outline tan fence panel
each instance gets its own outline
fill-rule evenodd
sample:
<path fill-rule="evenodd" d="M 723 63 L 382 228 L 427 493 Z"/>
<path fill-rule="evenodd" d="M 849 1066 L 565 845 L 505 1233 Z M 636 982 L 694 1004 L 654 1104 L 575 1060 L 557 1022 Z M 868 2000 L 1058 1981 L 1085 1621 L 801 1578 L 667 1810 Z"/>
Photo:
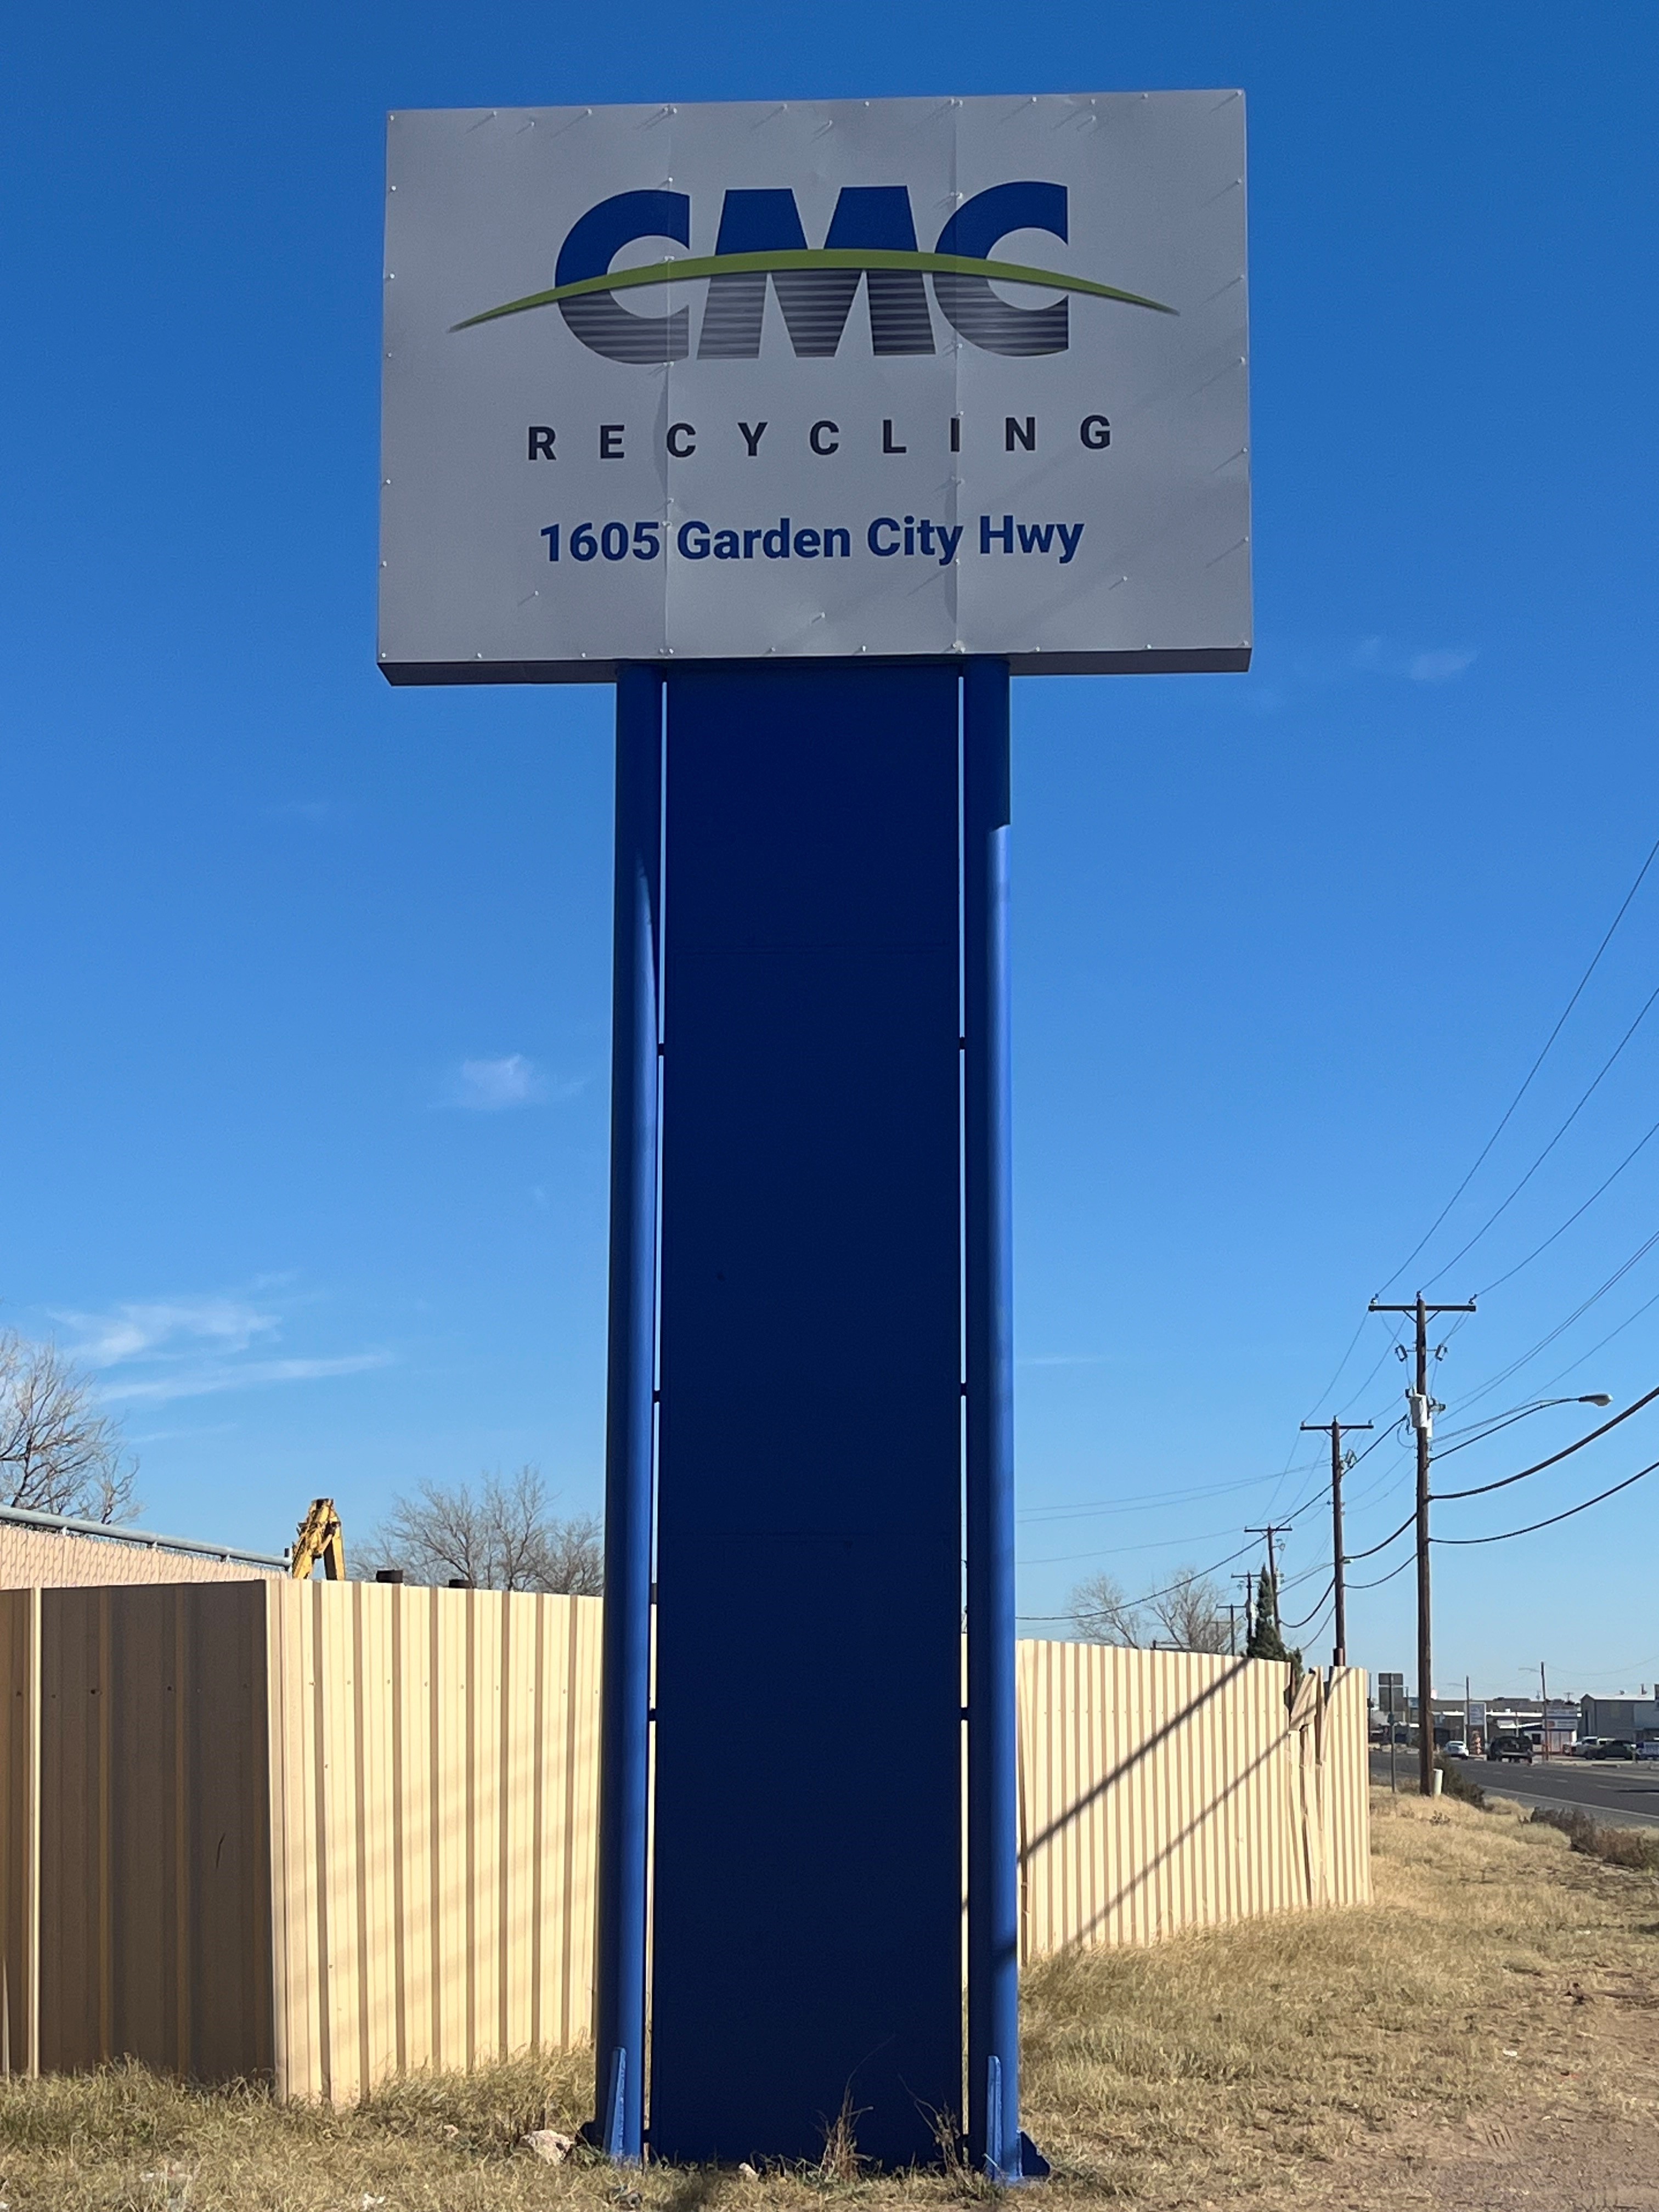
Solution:
<path fill-rule="evenodd" d="M 348 2102 L 392 2074 L 422 2066 L 470 2067 L 526 2047 L 570 2045 L 591 2032 L 601 1607 L 596 1600 L 368 1584 L 314 1583 L 270 1587 L 270 1766 L 276 1869 L 276 2079 L 282 2093 Z"/>
<path fill-rule="evenodd" d="M 38 2071 L 38 2006 L 40 1693 L 39 1642 L 40 1600 L 37 1590 L 0 1591 L 0 2076 Z"/>
<path fill-rule="evenodd" d="M 1370 1895 L 1364 1677 L 1356 1670 L 1339 1670 L 1328 1692 L 1316 1673 L 1305 1676 L 1295 1709 L 1287 1712 L 1288 1668 L 1274 1663 L 1080 1644 L 1025 1643 L 1019 1647 L 1022 1959 L 1033 1960 L 1073 1944 L 1146 1944 L 1181 1930 L 1327 1903 L 1363 1902 Z"/>
<path fill-rule="evenodd" d="M 1364 1671 L 1349 1667 L 1333 1672 L 1325 1712 L 1325 1758 L 1331 1837 L 1331 1902 L 1342 1906 L 1371 1901 L 1368 1683 Z"/>
<path fill-rule="evenodd" d="M 602 1607 L 598 1600 L 272 1579 L 232 1585 L 0 1592 L 0 2069 L 74 2070 L 125 2055 L 201 2079 L 271 2073 L 280 2093 L 348 2103 L 390 2075 L 425 2067 L 470 2067 L 524 2048 L 569 2046 L 591 2033 Z M 1022 1957 L 1031 1960 L 1070 1944 L 1150 1942 L 1183 1929 L 1370 1896 L 1365 1681 L 1357 1670 L 1305 1677 L 1288 1712 L 1282 1666 L 1070 1644 L 1025 1644 L 1019 1651 Z"/>
<path fill-rule="evenodd" d="M 186 2075 L 268 2075 L 271 2065 L 269 1826 L 264 1745 L 264 1589 L 260 1582 L 214 1587 L 50 1589 L 40 1594 L 39 1834 L 40 2063 L 42 2070 L 75 2070 L 124 2056 Z"/>

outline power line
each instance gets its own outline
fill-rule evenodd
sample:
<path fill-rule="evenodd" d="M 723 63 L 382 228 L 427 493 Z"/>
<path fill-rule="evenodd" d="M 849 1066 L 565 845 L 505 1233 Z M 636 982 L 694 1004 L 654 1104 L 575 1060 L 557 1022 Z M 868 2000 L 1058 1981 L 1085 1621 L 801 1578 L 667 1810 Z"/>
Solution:
<path fill-rule="evenodd" d="M 1365 1323 L 1370 1317 L 1369 1313 L 1363 1316 L 1349 1343 L 1329 1380 L 1310 1407 L 1308 1418 L 1311 1419 L 1312 1415 L 1325 1401 L 1334 1388 L 1364 1330 Z"/>
<path fill-rule="evenodd" d="M 1176 1548 L 1184 1544 L 1205 1542 L 1214 1540 L 1228 1531 L 1211 1531 L 1178 1537 L 1150 1540 L 1132 1545 L 1111 1545 L 1081 1553 L 1042 1556 L 1023 1562 L 1028 1565 L 1063 1565 L 1099 1559 L 1113 1558 L 1157 1549 Z"/>
<path fill-rule="evenodd" d="M 1296 1621 L 1279 1623 L 1281 1629 L 1293 1630 L 1306 1626 L 1323 1613 L 1335 1590 L 1335 1580 L 1334 1577 L 1328 1583 L 1317 1603 L 1310 1614 Z M 1345 1663 L 1340 1660 L 1336 1663 Z"/>
<path fill-rule="evenodd" d="M 1547 1389 L 1586 1363 L 1659 1301 L 1659 1292 L 1655 1292 L 1605 1337 L 1549 1379 L 1542 1387 Z"/>
<path fill-rule="evenodd" d="M 1659 1131 L 1659 1121 L 1656 1121 L 1604 1181 L 1562 1224 L 1528 1254 L 1491 1283 L 1476 1292 L 1477 1298 L 1485 1297 L 1492 1290 L 1505 1283 L 1528 1266 L 1570 1228 L 1603 1194 Z"/>
<path fill-rule="evenodd" d="M 1495 1416 L 1483 1417 L 1466 1430 L 1443 1431 L 1446 1435 L 1458 1439 L 1437 1449 L 1433 1455 L 1437 1462 L 1455 1452 L 1486 1440 L 1553 1402 L 1559 1404 L 1585 1402 L 1577 1398 L 1564 1398 L 1554 1401 L 1544 1400 Z"/>
<path fill-rule="evenodd" d="M 1316 1462 L 1310 1462 L 1298 1468 L 1220 1484 L 1192 1487 L 1185 1490 L 1143 1494 L 1126 1499 L 1095 1502 L 1072 1507 L 1059 1505 L 1032 1507 L 1021 1513 L 1019 1519 L 1029 1523 L 1112 1514 L 1235 1492 L 1284 1479 L 1285 1474 L 1307 1472 Z"/>
<path fill-rule="evenodd" d="M 1563 1321 L 1507 1366 L 1458 1401 L 1457 1411 L 1471 1406 L 1516 1373 L 1577 1322 L 1659 1243 L 1659 1231 L 1654 1232 L 1593 1292 Z"/>
<path fill-rule="evenodd" d="M 1295 1522 L 1322 1496 L 1325 1486 L 1322 1481 L 1311 1487 L 1285 1515 L 1286 1521 Z M 1403 1417 L 1397 1417 L 1394 1420 L 1383 1423 L 1380 1432 L 1371 1443 L 1355 1455 L 1353 1464 L 1357 1464 L 1383 1443 L 1401 1426 Z M 1374 1420 L 1360 1423 L 1350 1423 L 1345 1420 L 1340 1425 L 1345 1429 L 1374 1426 Z M 1363 1504 L 1376 1493 L 1372 1490 L 1363 1493 L 1354 1504 Z M 1389 1401 L 1373 1408 L 1373 1416 L 1387 1410 Z M 1316 1425 L 1328 1431 L 1328 1423 Z"/>
<path fill-rule="evenodd" d="M 1200 1579 L 1213 1574 L 1253 1550 L 1255 1546 L 1248 1543 L 1212 1565 L 1194 1571 L 1197 1577 Z M 1148 1604 L 1182 1588 L 1185 1581 L 1184 1576 L 1182 1580 L 1160 1589 L 1146 1593 L 1133 1601 L 1137 1604 Z M 1070 1620 L 1073 1616 L 1069 1613 L 1057 1615 L 1019 1615 L 1022 1620 L 1040 1621 Z"/>
<path fill-rule="evenodd" d="M 1310 1407 L 1304 1422 L 1310 1421 L 1315 1412 L 1328 1398 L 1358 1342 L 1372 1311 L 1368 1307 L 1325 1388 Z M 1400 1335 L 1397 1323 L 1383 1352 L 1339 1412 L 1344 1416 L 1369 1387 Z M 1293 1441 L 1279 1483 L 1295 1471 L 1289 1463 L 1297 1448 Z M 1316 1492 L 1310 1493 L 1292 1511 L 1290 1518 L 1303 1511 Z M 1277 1489 L 1269 1503 L 1270 1514 L 1277 1504 Z"/>
<path fill-rule="evenodd" d="M 1383 1351 L 1364 1380 L 1352 1395 L 1346 1407 L 1342 1409 L 1345 1413 L 1361 1397 L 1385 1364 L 1391 1352 L 1395 1349 L 1401 1340 L 1401 1329 L 1397 1323 Z"/>
<path fill-rule="evenodd" d="M 1353 1501 L 1355 1510 L 1370 1510 L 1383 1505 L 1390 1506 L 1411 1474 L 1410 1462 L 1396 1464 Z"/>
<path fill-rule="evenodd" d="M 1584 1511 L 1635 1484 L 1659 1468 L 1659 1459 L 1601 1493 L 1558 1514 L 1522 1528 L 1505 1532 L 1464 1539 L 1435 1538 L 1435 1543 L 1462 1546 L 1481 1545 L 1506 1540 L 1545 1528 Z"/>
<path fill-rule="evenodd" d="M 1322 1626 L 1323 1620 L 1328 1617 L 1328 1607 L 1322 1614 L 1316 1617 L 1312 1625 L 1314 1632 L 1316 1636 Z"/>
<path fill-rule="evenodd" d="M 1413 1512 L 1387 1537 L 1368 1549 L 1358 1553 L 1347 1555 L 1350 1563 L 1354 1563 L 1372 1556 L 1386 1548 L 1413 1526 L 1416 1517 L 1414 1507 Z"/>
<path fill-rule="evenodd" d="M 1522 1100 L 1593 975 L 1659 852 L 1659 843 L 1656 840 L 1583 974 L 1515 1096 L 1471 1167 L 1420 1241 L 1380 1289 L 1386 1290 L 1402 1275 L 1432 1238 L 1487 1158 Z"/>
<path fill-rule="evenodd" d="M 1453 1492 L 1433 1492 L 1434 1502 L 1450 1502 L 1501 1489 L 1554 1465 L 1596 1440 L 1659 1398 L 1659 1386 L 1650 1392 L 1591 1432 L 1540 1462 L 1498 1480 Z"/>
<path fill-rule="evenodd" d="M 1414 1562 L 1415 1553 L 1409 1553 L 1396 1565 L 1382 1577 L 1364 1583 L 1349 1585 L 1352 1590 L 1371 1589 L 1381 1586 L 1392 1580 Z"/>
<path fill-rule="evenodd" d="M 1624 1050 L 1632 1037 L 1659 997 L 1659 986 L 1656 987 L 1613 1050 L 1560 1126 L 1511 1190 L 1470 1239 L 1429 1279 L 1431 1287 L 1480 1243 L 1528 1182 L 1559 1142 Z"/>

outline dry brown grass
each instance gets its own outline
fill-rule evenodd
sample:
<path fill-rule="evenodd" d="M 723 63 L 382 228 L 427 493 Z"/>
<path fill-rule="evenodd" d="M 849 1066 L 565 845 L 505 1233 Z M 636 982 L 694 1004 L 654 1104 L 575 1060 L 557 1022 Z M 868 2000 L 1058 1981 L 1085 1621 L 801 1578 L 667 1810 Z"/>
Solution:
<path fill-rule="evenodd" d="M 1320 2196 L 1325 2179 L 1401 2129 L 1485 2108 L 1652 2116 L 1657 2108 L 1650 2008 L 1659 2003 L 1659 1877 L 1572 1855 L 1564 1835 L 1509 1814 L 1384 1796 L 1376 1802 L 1375 1906 L 1185 1936 L 1150 1952 L 1089 1953 L 1049 1962 L 1029 1977 L 1026 2001 L 1026 2124 L 1057 2168 L 1042 2202 L 1211 2205 L 1252 2196 L 1272 2206 Z M 758 2176 L 650 2168 L 632 2182 L 587 2158 L 553 2169 L 514 2146 L 534 2126 L 572 2127 L 588 2110 L 592 2087 L 583 2055 L 393 2085 L 357 2111 L 280 2110 L 258 2092 L 197 2092 L 126 2069 L 87 2079 L 0 2086 L 0 2203 L 29 2212 L 471 2212 L 641 2205 L 642 2212 L 693 2212 L 693 2208 L 941 2205 L 993 2194 L 966 2172 L 860 2178 L 851 2134 L 829 2143 L 821 2166 Z"/>
<path fill-rule="evenodd" d="M 1050 1962 L 1030 1978 L 1027 2041 L 1034 2112 L 1051 2153 L 1094 2191 L 1161 2205 L 1262 2188 L 1282 2199 L 1320 2178 L 1308 2170 L 1401 2121 L 1458 2118 L 1485 2105 L 1574 2087 L 1573 2094 L 1609 2111 L 1650 2093 L 1589 2031 L 1591 1989 L 1616 1996 L 1659 1973 L 1659 1883 L 1571 1858 L 1563 1837 L 1508 1814 L 1381 1795 L 1374 1805 L 1376 1904 L 1362 1911 L 1258 1923 L 1143 1952 L 1079 1954 Z"/>
<path fill-rule="evenodd" d="M 1659 1872 L 1659 1833 L 1596 1822 L 1587 1812 L 1552 1807 L 1536 1807 L 1531 1812 L 1533 1822 L 1557 1828 L 1568 1838 L 1571 1848 L 1616 1866 L 1648 1872 Z"/>

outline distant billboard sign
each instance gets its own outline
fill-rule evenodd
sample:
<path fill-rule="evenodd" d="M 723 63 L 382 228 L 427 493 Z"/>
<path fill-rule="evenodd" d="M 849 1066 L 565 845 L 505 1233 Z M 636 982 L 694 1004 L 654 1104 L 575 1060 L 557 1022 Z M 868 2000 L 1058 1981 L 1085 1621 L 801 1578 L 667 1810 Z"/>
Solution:
<path fill-rule="evenodd" d="M 1243 669 L 1251 641 L 1243 98 L 1236 92 L 395 112 L 388 121 L 380 665 L 398 682 L 608 680 L 622 661 L 808 656 L 1000 655 L 1024 672 Z"/>

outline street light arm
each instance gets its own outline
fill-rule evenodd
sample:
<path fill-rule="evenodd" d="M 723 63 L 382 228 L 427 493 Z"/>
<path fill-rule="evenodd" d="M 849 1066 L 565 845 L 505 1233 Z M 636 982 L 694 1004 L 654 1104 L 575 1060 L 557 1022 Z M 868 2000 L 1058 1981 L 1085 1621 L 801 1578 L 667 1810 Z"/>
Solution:
<path fill-rule="evenodd" d="M 1482 1441 L 1539 1411 L 1568 1404 L 1590 1404 L 1605 1407 L 1612 1402 L 1609 1394 L 1595 1393 L 1574 1397 L 1564 1396 L 1538 1401 L 1473 1425 L 1470 1431 L 1449 1432 L 1460 1440 L 1448 1444 L 1434 1455 L 1437 1460 L 1473 1443 Z"/>
<path fill-rule="evenodd" d="M 1514 1484 L 1557 1463 L 1603 1436 L 1659 1398 L 1659 1385 L 1592 1431 L 1551 1456 L 1513 1474 L 1493 1482 L 1449 1493 L 1433 1493 L 1435 1502 L 1446 1502 L 1489 1492 Z"/>

